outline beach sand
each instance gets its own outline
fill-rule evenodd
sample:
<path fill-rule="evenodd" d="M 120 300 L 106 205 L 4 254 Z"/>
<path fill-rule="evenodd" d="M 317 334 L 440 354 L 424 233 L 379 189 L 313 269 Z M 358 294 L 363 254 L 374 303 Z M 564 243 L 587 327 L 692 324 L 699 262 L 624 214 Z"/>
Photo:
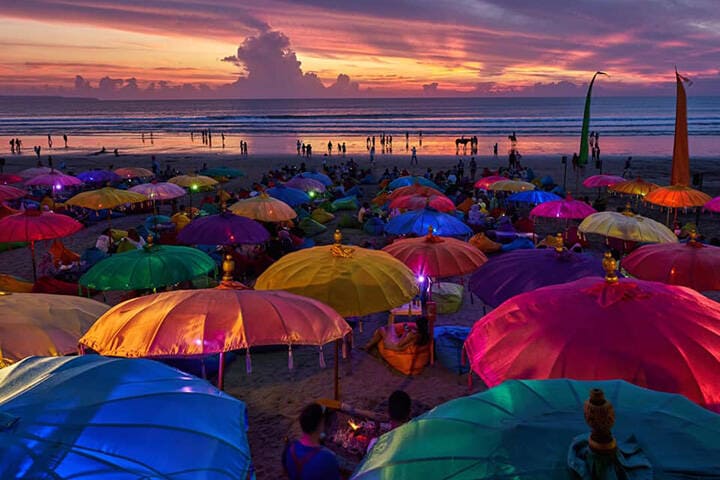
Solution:
<path fill-rule="evenodd" d="M 294 351 L 294 370 L 288 371 L 286 350 L 264 353 L 252 353 L 252 373 L 246 373 L 244 357 L 240 356 L 228 369 L 226 375 L 226 392 L 246 402 L 249 415 L 249 436 L 253 460 L 259 479 L 281 478 L 280 458 L 285 438 L 299 434 L 296 417 L 302 406 L 316 399 L 333 397 L 333 347 L 328 344 L 324 353 L 328 368 L 320 369 L 318 350 L 314 348 L 300 348 Z M 395 389 L 405 389 L 413 398 L 415 415 L 456 397 L 468 394 L 467 377 L 446 370 L 440 365 L 429 367 L 418 377 L 408 378 L 394 372 L 376 358 L 355 348 L 346 360 L 341 360 L 341 389 L 343 399 L 357 407 L 383 412 L 388 395 Z M 172 167 L 188 172 L 201 167 L 204 162 L 210 167 L 223 165 L 241 168 L 248 176 L 234 180 L 223 188 L 247 187 L 269 169 L 303 161 L 294 155 L 250 155 L 246 157 L 219 152 L 203 153 L 187 151 L 168 154 L 155 153 L 163 169 L 168 162 Z M 91 156 L 77 153 L 64 155 L 53 152 L 56 166 L 64 158 L 70 171 L 79 172 L 93 167 L 150 166 L 149 154 Z M 633 172 L 650 181 L 664 185 L 668 183 L 670 158 L 638 157 L 633 157 Z M 26 248 L 0 253 L 0 272 L 27 278 L 32 277 L 29 252 Z M 712 196 L 720 195 L 720 170 L 716 159 L 703 158 L 691 160 L 692 172 L 705 172 L 703 190 Z M 551 175 L 557 183 L 562 183 L 563 169 L 559 156 L 539 156 L 525 155 L 522 164 L 532 167 L 537 176 Z M 472 304 L 467 294 L 462 309 L 456 314 L 439 316 L 437 324 L 471 325 L 483 315 L 483 306 L 478 299 Z M 105 224 L 98 224 L 85 229 L 71 237 L 63 240 L 68 247 L 79 252 L 93 245 Z M 423 155 L 422 150 L 419 155 L 419 165 L 410 171 L 421 175 L 428 166 L 435 170 L 452 167 L 459 159 L 454 155 Z M 375 175 L 380 176 L 386 167 L 409 168 L 409 155 L 397 153 L 393 155 L 376 155 Z M 362 334 L 355 328 L 354 337 L 356 346 L 367 342 L 374 329 L 387 321 L 387 314 L 383 313 L 366 317 Z M 5 173 L 35 166 L 36 161 L 33 157 L 6 156 Z M 717 218 L 703 213 L 700 229 L 708 238 L 720 236 Z M 567 189 L 577 197 L 587 195 L 594 199 L 596 191 L 575 187 L 576 175 L 568 164 Z M 625 157 L 606 157 L 604 161 L 604 173 L 621 174 Z M 113 227 L 126 228 L 142 223 L 144 215 L 113 220 Z M 480 172 L 484 166 L 494 168 L 505 162 L 505 158 L 494 159 L 486 154 L 477 157 Z M 336 156 L 329 158 L 318 155 L 309 160 L 303 159 L 310 169 L 319 168 L 323 159 L 333 162 L 343 159 Z M 346 243 L 358 243 L 365 238 L 358 230 L 345 230 L 344 235 Z M 664 222 L 665 214 L 657 209 L 641 205 L 640 212 Z M 319 243 L 330 243 L 333 223 L 326 233 L 316 238 Z M 349 155 L 365 167 L 368 163 L 367 155 Z M 38 242 L 38 259 L 45 252 L 50 242 Z M 579 179 L 599 172 L 589 165 Z M 626 199 L 617 198 L 612 201 L 610 209 L 622 205 Z M 681 222 L 694 221 L 694 215 L 681 213 Z M 368 200 L 374 193 L 375 187 L 364 187 Z M 482 383 L 476 379 L 472 391 L 483 389 Z M 112 303 L 120 297 L 109 295 L 108 300 Z M 551 226 L 546 226 L 548 233 L 554 233 Z M 470 157 L 465 155 L 466 166 Z"/>

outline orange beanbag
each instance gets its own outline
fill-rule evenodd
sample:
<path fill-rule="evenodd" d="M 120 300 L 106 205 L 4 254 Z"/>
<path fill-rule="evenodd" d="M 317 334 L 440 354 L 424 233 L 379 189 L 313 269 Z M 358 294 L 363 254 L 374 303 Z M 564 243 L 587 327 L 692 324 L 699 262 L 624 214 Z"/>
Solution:
<path fill-rule="evenodd" d="M 422 346 L 413 345 L 401 351 L 389 349 L 385 347 L 384 342 L 378 342 L 378 352 L 385 361 L 396 370 L 406 375 L 417 375 L 421 373 L 426 365 L 430 363 L 430 343 Z M 393 325 L 396 335 L 402 335 L 405 323 L 397 323 Z M 408 326 L 413 327 L 416 325 L 408 322 Z"/>

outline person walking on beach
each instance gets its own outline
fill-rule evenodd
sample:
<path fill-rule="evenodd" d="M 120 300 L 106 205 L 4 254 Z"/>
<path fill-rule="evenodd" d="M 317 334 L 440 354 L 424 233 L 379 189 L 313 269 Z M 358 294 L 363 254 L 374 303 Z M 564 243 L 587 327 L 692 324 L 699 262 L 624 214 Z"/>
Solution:
<path fill-rule="evenodd" d="M 22 141 L 18 138 L 16 136 L 15 141 L 15 149 L 17 154 L 21 154 L 22 145 Z"/>
<path fill-rule="evenodd" d="M 307 148 L 305 144 L 303 143 L 301 147 L 302 156 L 305 157 L 306 155 L 306 150 Z"/>
<path fill-rule="evenodd" d="M 369 135 L 366 139 L 366 149 L 369 150 L 371 145 L 370 146 L 371 140 Z"/>
<path fill-rule="evenodd" d="M 221 132 L 221 138 L 222 144 L 222 148 L 225 148 L 225 137 L 224 132 Z"/>
<path fill-rule="evenodd" d="M 36 146 L 35 145 L 34 150 L 39 160 L 41 153 L 41 146 Z"/>
<path fill-rule="evenodd" d="M 342 156 L 345 157 L 346 153 L 346 145 L 344 141 L 342 144 L 341 152 L 342 150 Z"/>
<path fill-rule="evenodd" d="M 415 146 L 413 146 L 411 150 L 411 158 L 410 165 L 417 165 L 418 163 L 417 154 L 417 150 Z"/>
<path fill-rule="evenodd" d="M 307 144 L 306 149 L 307 157 L 310 157 L 312 154 L 312 146 L 311 144 Z"/>
<path fill-rule="evenodd" d="M 493 146 L 493 155 L 496 159 L 498 155 L 498 144 L 496 141 Z"/>
<path fill-rule="evenodd" d="M 67 134 L 63 134 L 64 148 L 68 149 L 68 138 Z"/>
<path fill-rule="evenodd" d="M 302 144 L 300 140 L 301 139 L 297 139 L 296 144 L 297 151 L 297 155 L 300 156 L 301 154 L 301 148 Z"/>
<path fill-rule="evenodd" d="M 15 154 L 15 139 L 13 138 L 11 138 L 9 142 L 11 149 L 11 154 Z"/>
<path fill-rule="evenodd" d="M 50 149 L 52 149 L 53 141 L 52 143 L 52 138 L 50 134 L 47 135 L 48 147 Z"/>
<path fill-rule="evenodd" d="M 327 147 L 328 155 L 329 156 L 333 155 L 332 154 L 332 148 L 333 146 L 332 141 L 328 141 Z"/>

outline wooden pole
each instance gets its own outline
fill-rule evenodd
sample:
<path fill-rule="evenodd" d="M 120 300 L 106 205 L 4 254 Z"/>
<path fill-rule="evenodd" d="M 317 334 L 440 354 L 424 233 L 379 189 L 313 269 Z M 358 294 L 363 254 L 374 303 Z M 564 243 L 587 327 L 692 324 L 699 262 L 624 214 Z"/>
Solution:
<path fill-rule="evenodd" d="M 343 340 L 339 339 L 335 343 L 334 373 L 334 399 L 339 401 L 340 399 L 339 371 L 340 342 Z"/>
<path fill-rule="evenodd" d="M 32 259 L 33 277 L 35 283 L 37 280 L 36 262 L 35 249 L 35 242 L 34 240 L 30 242 L 31 257 Z"/>
<path fill-rule="evenodd" d="M 225 352 L 220 352 L 219 357 L 218 378 L 217 385 L 220 390 L 224 390 L 224 368 Z"/>

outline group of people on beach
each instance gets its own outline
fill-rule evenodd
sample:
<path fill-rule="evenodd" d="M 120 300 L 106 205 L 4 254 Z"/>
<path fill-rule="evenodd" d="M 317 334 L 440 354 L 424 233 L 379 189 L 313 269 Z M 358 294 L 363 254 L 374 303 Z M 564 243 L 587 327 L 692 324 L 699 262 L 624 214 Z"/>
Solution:
<path fill-rule="evenodd" d="M 21 139 L 17 137 L 14 137 L 9 140 L 11 154 L 21 155 L 22 151 L 23 143 Z M 47 137 L 47 141 L 48 149 L 53 149 L 53 142 L 52 135 L 48 133 Z M 39 158 L 41 154 L 42 146 L 38 145 L 33 146 L 33 150 L 38 158 Z M 68 138 L 67 134 L 63 134 L 62 136 L 64 143 L 64 148 L 68 149 Z"/>

